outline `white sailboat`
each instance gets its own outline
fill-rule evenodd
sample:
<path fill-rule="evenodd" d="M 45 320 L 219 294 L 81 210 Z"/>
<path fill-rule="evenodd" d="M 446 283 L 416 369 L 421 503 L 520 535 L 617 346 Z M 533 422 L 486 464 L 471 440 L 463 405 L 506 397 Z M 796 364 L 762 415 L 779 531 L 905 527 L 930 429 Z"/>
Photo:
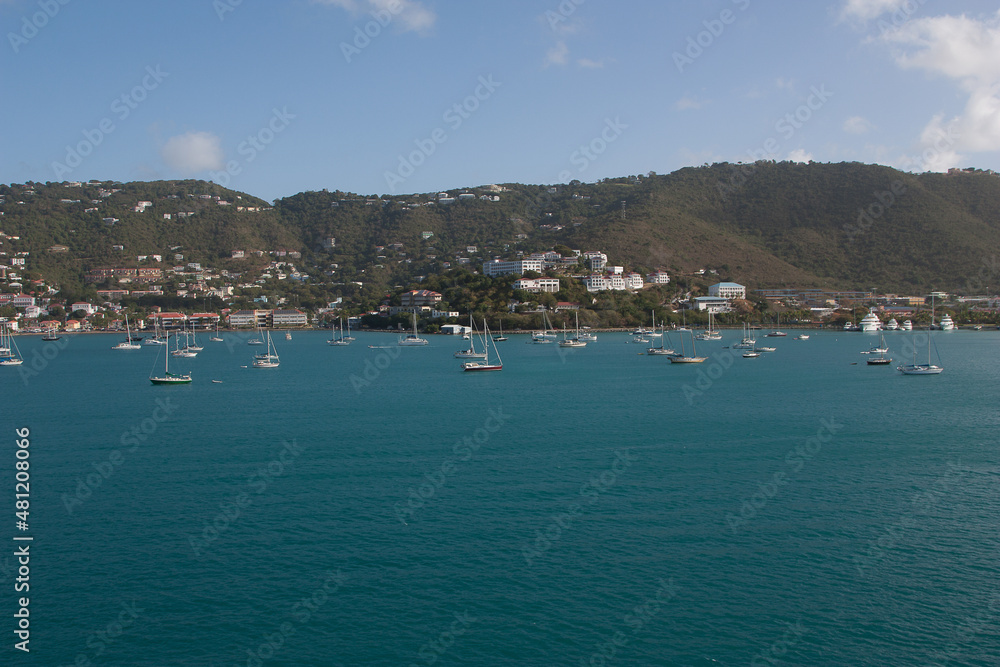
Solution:
<path fill-rule="evenodd" d="M 707 358 L 697 356 L 694 337 L 692 334 L 692 346 L 693 350 L 691 356 L 686 355 L 683 344 L 683 333 L 681 336 L 681 344 L 682 350 L 680 355 L 673 355 L 668 358 L 673 363 L 703 363 Z"/>
<path fill-rule="evenodd" d="M 351 335 L 350 324 L 350 315 L 345 319 L 347 319 L 347 334 L 345 337 L 343 334 L 343 329 L 341 326 L 342 332 L 342 340 L 349 342 L 354 341 L 357 339 Z"/>
<path fill-rule="evenodd" d="M 224 342 L 224 339 L 220 336 L 219 331 L 219 324 L 217 320 L 216 324 L 215 335 L 210 337 L 210 341 L 215 342 Z"/>
<path fill-rule="evenodd" d="M 647 349 L 647 355 L 656 356 L 656 355 L 671 356 L 676 354 L 673 349 L 664 347 L 664 341 L 667 336 L 660 335 L 660 347 L 651 347 Z M 663 332 L 663 325 L 661 325 L 661 335 Z"/>
<path fill-rule="evenodd" d="M 755 349 L 756 341 L 748 324 L 744 323 L 744 335 L 740 343 L 731 345 L 733 349 Z"/>
<path fill-rule="evenodd" d="M 190 351 L 198 352 L 203 350 L 203 346 L 199 346 L 197 340 L 196 334 L 193 325 L 187 333 L 187 339 L 186 349 Z"/>
<path fill-rule="evenodd" d="M 417 322 L 416 313 L 413 313 L 413 333 L 398 339 L 398 346 L 424 346 L 428 345 L 428 340 L 421 338 L 417 335 Z"/>
<path fill-rule="evenodd" d="M 131 332 L 127 313 L 125 316 L 126 321 L 127 339 L 115 345 L 110 349 L 117 350 L 139 350 L 142 346 L 141 344 L 132 342 Z"/>
<path fill-rule="evenodd" d="M 154 336 L 151 338 L 147 338 L 143 341 L 143 345 L 154 346 L 164 346 L 166 343 L 159 330 L 159 318 L 154 318 Z"/>
<path fill-rule="evenodd" d="M 175 351 L 170 352 L 171 356 L 187 358 L 192 358 L 197 356 L 198 352 L 193 350 L 188 349 L 186 345 L 183 347 L 180 346 L 180 333 L 175 334 Z"/>
<path fill-rule="evenodd" d="M 17 347 L 8 324 L 4 323 L 2 329 L 0 329 L 0 349 L 6 350 L 0 354 L 0 366 L 17 366 L 23 364 L 23 359 Z"/>
<path fill-rule="evenodd" d="M 466 362 L 462 364 L 463 371 L 468 372 L 497 371 L 502 371 L 503 367 L 503 363 L 495 344 L 489 334 L 488 326 L 484 317 L 484 333 L 482 338 L 484 347 L 485 354 L 482 361 L 476 361 Z M 491 364 L 489 358 L 489 346 L 492 341 L 496 357 L 496 361 Z"/>
<path fill-rule="evenodd" d="M 576 336 L 572 338 L 566 338 L 565 323 L 564 325 L 563 340 L 559 341 L 559 347 L 576 348 L 584 347 L 588 344 L 580 338 L 578 312 L 576 314 Z"/>
<path fill-rule="evenodd" d="M 454 358 L 467 359 L 486 359 L 486 352 L 477 352 L 474 346 L 474 342 L 471 337 L 469 347 L 467 350 L 459 350 L 454 353 Z M 473 335 L 475 334 L 473 320 L 470 312 L 470 329 Z"/>
<path fill-rule="evenodd" d="M 885 355 L 888 351 L 883 334 L 880 333 L 880 345 L 862 354 L 877 354 L 877 357 L 872 356 L 867 359 L 867 365 L 889 365 L 893 360 Z"/>
<path fill-rule="evenodd" d="M 270 335 L 270 330 L 266 334 L 266 340 L 267 350 L 265 354 L 256 355 L 253 364 L 254 368 L 274 368 L 280 366 L 280 361 Z"/>
<path fill-rule="evenodd" d="M 257 325 L 257 337 L 248 339 L 247 341 L 247 345 L 264 345 L 264 340 L 263 332 L 258 322 Z"/>
<path fill-rule="evenodd" d="M 709 310 L 709 324 L 708 329 L 699 334 L 696 335 L 696 339 L 705 341 L 712 340 L 721 340 L 722 336 L 720 332 L 714 328 L 714 314 Z"/>
<path fill-rule="evenodd" d="M 328 345 L 339 346 L 345 346 L 350 344 L 350 341 L 345 338 L 343 334 L 343 318 L 339 318 L 340 331 L 340 335 L 332 338 L 327 341 Z"/>
<path fill-rule="evenodd" d="M 503 335 L 502 326 L 502 318 L 499 322 L 499 326 L 500 334 L 498 337 L 493 338 L 494 342 L 503 342 L 509 339 Z"/>
<path fill-rule="evenodd" d="M 174 374 L 169 372 L 169 358 L 170 354 L 165 354 L 165 368 L 163 376 L 158 376 L 150 375 L 149 379 L 154 384 L 164 385 L 175 384 L 185 384 L 190 383 L 192 379 L 190 374 Z M 165 350 L 169 350 L 169 332 L 167 332 L 166 337 Z"/>
<path fill-rule="evenodd" d="M 907 365 L 897 366 L 897 370 L 906 375 L 932 375 L 939 374 L 943 371 L 943 367 L 931 363 L 930 352 L 930 334 L 928 334 L 928 359 L 926 364 L 916 364 L 916 350 L 914 346 L 913 364 Z"/>

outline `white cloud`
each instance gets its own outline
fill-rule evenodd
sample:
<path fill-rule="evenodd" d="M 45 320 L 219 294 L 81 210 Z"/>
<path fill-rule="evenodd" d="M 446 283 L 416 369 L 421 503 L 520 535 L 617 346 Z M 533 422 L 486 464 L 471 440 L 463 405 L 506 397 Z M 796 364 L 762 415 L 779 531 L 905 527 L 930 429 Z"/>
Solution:
<path fill-rule="evenodd" d="M 402 32 L 413 31 L 423 35 L 435 25 L 437 15 L 417 0 L 312 0 L 316 3 L 340 7 L 356 17 L 366 10 L 384 17 L 387 13 L 391 18 L 392 24 L 397 25 Z"/>
<path fill-rule="evenodd" d="M 582 58 L 577 60 L 577 64 L 581 67 L 586 68 L 604 68 L 604 60 L 596 61 L 586 58 Z"/>
<path fill-rule="evenodd" d="M 685 93 L 680 100 L 675 103 L 675 109 L 679 111 L 690 110 L 696 110 L 700 109 L 705 105 L 704 101 L 698 99 L 692 95 Z"/>
<path fill-rule="evenodd" d="M 813 154 L 802 149 L 796 149 L 788 153 L 787 159 L 794 162 L 805 163 L 809 162 L 813 160 Z"/>
<path fill-rule="evenodd" d="M 878 17 L 885 13 L 895 11 L 904 6 L 907 2 L 913 0 L 847 0 L 847 1 L 841 13 L 841 19 L 865 22 Z"/>
<path fill-rule="evenodd" d="M 545 60 L 545 66 L 547 67 L 551 65 L 563 65 L 567 64 L 568 60 L 569 51 L 568 47 L 564 41 L 560 41 L 547 52 Z"/>
<path fill-rule="evenodd" d="M 874 128 L 874 125 L 868 120 L 860 116 L 853 116 L 844 121 L 843 127 L 843 131 L 852 134 L 863 134 Z"/>
<path fill-rule="evenodd" d="M 785 79 L 784 77 L 780 77 L 776 79 L 775 84 L 779 89 L 787 90 L 792 91 L 796 82 L 792 79 Z"/>
<path fill-rule="evenodd" d="M 161 149 L 161 155 L 165 163 L 173 169 L 183 172 L 192 173 L 212 169 L 221 169 L 224 161 L 224 155 L 219 137 L 208 132 L 189 132 L 169 138 Z"/>
<path fill-rule="evenodd" d="M 963 111 L 946 122 L 943 114 L 938 114 L 925 127 L 920 139 L 925 157 L 929 151 L 933 158 L 921 160 L 929 170 L 939 170 L 958 165 L 961 158 L 960 151 L 980 152 L 1000 150 L 1000 11 L 991 18 L 980 20 L 963 16 L 943 16 L 911 20 L 897 29 L 884 33 L 880 40 L 895 48 L 894 58 L 900 67 L 920 69 L 952 79 L 969 96 Z"/>

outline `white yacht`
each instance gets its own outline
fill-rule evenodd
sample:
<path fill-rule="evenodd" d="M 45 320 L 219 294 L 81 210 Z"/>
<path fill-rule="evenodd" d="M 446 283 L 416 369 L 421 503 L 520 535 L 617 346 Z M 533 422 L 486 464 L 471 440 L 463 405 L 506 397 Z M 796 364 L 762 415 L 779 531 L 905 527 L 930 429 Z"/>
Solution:
<path fill-rule="evenodd" d="M 908 331 L 912 331 L 912 323 L 910 319 L 908 319 L 903 322 L 901 326 L 900 325 L 901 330 Z"/>
<path fill-rule="evenodd" d="M 880 321 L 871 309 L 868 314 L 860 321 L 860 331 L 865 332 L 874 332 L 880 330 L 882 325 Z"/>
<path fill-rule="evenodd" d="M 941 318 L 940 325 L 941 330 L 948 331 L 954 330 L 957 327 L 951 317 L 947 313 Z"/>
<path fill-rule="evenodd" d="M 892 331 L 899 329 L 899 325 L 895 318 L 891 318 L 885 325 L 885 329 Z"/>
<path fill-rule="evenodd" d="M 428 345 L 428 340 L 421 338 L 417 335 L 417 328 L 416 315 L 414 312 L 413 317 L 413 333 L 404 337 L 400 337 L 398 341 L 398 346 L 424 346 Z"/>

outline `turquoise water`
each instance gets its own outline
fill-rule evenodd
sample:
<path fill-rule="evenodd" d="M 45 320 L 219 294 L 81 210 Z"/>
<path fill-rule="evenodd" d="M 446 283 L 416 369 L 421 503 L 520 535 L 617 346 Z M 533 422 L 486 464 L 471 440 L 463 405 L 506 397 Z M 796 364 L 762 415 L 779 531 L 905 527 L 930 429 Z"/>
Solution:
<path fill-rule="evenodd" d="M 329 347 L 323 331 L 276 338 L 280 368 L 248 369 L 255 351 L 227 333 L 228 343 L 209 343 L 195 360 L 171 360 L 171 370 L 191 370 L 191 386 L 153 387 L 146 378 L 163 367 L 160 348 L 111 352 L 115 337 L 69 336 L 42 369 L 40 337 L 19 337 L 18 346 L 38 374 L 0 368 L 7 438 L 0 478 L 13 515 L 15 428 L 31 428 L 31 530 L 16 531 L 13 516 L 0 536 L 31 535 L 31 654 L 4 647 L 4 664 L 227 665 L 565 665 L 912 664 L 997 665 L 1000 654 L 1000 482 L 997 447 L 998 332 L 935 333 L 942 376 L 903 377 L 891 367 L 867 367 L 860 353 L 878 340 L 863 334 L 812 332 L 811 340 L 765 339 L 779 350 L 750 361 L 723 350 L 740 332 L 697 347 L 710 361 L 686 367 L 646 355 L 627 335 L 606 334 L 579 351 L 525 344 L 523 335 L 500 344 L 503 373 L 463 374 L 452 355 L 465 341 L 433 336 L 427 348 L 371 349 L 368 344 L 394 346 L 396 336 L 360 333 L 350 347 Z M 16 610 L 11 555 L 0 556 L 7 609 Z M 910 333 L 885 336 L 897 361 Z M 13 645 L 14 618 L 2 632 Z"/>

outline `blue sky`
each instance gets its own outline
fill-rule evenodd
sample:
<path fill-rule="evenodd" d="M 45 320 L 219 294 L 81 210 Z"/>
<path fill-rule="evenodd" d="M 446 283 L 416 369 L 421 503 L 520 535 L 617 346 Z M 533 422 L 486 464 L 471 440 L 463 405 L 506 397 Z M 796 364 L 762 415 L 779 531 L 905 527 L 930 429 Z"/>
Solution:
<path fill-rule="evenodd" d="M 0 182 L 204 178 L 271 200 L 305 190 L 338 189 L 366 194 L 426 192 L 499 182 L 552 183 L 673 170 L 686 166 L 759 157 L 827 162 L 862 161 L 921 171 L 970 166 L 1000 170 L 1000 15 L 996 3 L 976 0 L 838 0 L 831 2 L 708 0 L 696 2 L 565 0 L 489 3 L 436 0 L 177 0 L 166 2 L 55 0 L 0 0 L 2 97 L 0 101 Z"/>

